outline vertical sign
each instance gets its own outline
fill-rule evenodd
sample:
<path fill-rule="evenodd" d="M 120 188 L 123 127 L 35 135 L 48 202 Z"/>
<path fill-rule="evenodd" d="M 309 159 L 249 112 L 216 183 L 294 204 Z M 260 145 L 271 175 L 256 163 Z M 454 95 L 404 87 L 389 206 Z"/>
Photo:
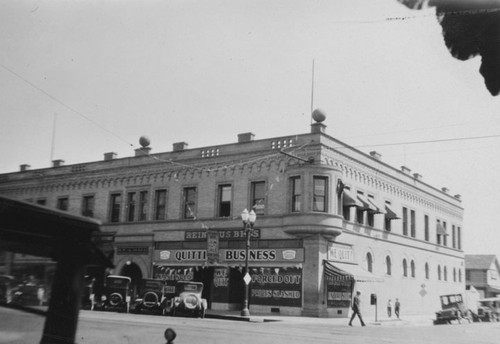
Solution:
<path fill-rule="evenodd" d="M 207 231 L 207 260 L 208 264 L 218 264 L 219 262 L 219 233 L 215 231 Z"/>

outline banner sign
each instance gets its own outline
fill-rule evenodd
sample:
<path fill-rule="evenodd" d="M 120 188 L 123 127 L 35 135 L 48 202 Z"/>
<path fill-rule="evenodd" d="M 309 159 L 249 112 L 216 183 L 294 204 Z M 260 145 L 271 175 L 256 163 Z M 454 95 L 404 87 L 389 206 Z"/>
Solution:
<path fill-rule="evenodd" d="M 302 303 L 302 268 L 254 268 L 249 270 L 252 278 L 251 285 L 251 293 L 250 300 L 251 304 L 267 305 L 274 306 L 280 306 L 301 307 Z"/>
<path fill-rule="evenodd" d="M 207 231 L 207 260 L 208 264 L 218 264 L 219 262 L 219 237 L 217 232 L 213 231 Z"/>
<path fill-rule="evenodd" d="M 246 234 L 245 230 L 227 230 L 209 231 L 203 230 L 205 231 L 185 231 L 185 241 L 202 241 L 207 240 L 208 233 L 213 232 L 218 233 L 219 239 L 222 240 L 241 240 L 246 239 Z M 260 239 L 260 229 L 254 229 L 250 231 L 250 239 Z"/>
<path fill-rule="evenodd" d="M 327 279 L 327 307 L 348 308 L 350 307 L 352 296 L 352 282 L 349 280 L 333 280 Z"/>
<path fill-rule="evenodd" d="M 300 263 L 304 261 L 304 248 L 295 248 L 293 249 L 250 249 L 248 258 L 249 262 L 261 262 Z M 155 250 L 155 261 L 160 264 L 167 263 L 189 263 L 202 265 L 207 262 L 208 256 L 207 250 L 203 249 L 193 249 L 191 250 Z M 220 264 L 240 262 L 245 262 L 246 258 L 246 249 L 219 249 L 218 260 Z"/>
<path fill-rule="evenodd" d="M 178 281 L 193 281 L 194 277 L 194 273 L 193 268 L 179 267 L 166 267 L 154 265 L 153 268 L 153 278 L 166 281 L 166 291 L 167 296 L 173 297 L 175 294 L 175 286 Z"/>

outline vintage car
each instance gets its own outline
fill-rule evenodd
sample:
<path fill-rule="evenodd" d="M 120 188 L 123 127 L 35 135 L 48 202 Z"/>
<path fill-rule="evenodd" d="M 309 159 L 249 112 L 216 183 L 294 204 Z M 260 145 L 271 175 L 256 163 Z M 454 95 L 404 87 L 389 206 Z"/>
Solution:
<path fill-rule="evenodd" d="M 133 308 L 133 312 L 138 313 L 157 313 L 165 315 L 167 311 L 167 299 L 165 293 L 165 283 L 163 280 L 151 279 L 141 279 L 138 284 L 137 289 L 136 297 Z"/>
<path fill-rule="evenodd" d="M 131 286 L 131 278 L 126 276 L 112 275 L 106 276 L 105 283 L 104 292 L 101 298 L 100 304 L 95 306 L 95 308 L 105 311 L 113 311 L 124 312 L 128 313 L 130 309 L 131 297 L 132 293 Z"/>
<path fill-rule="evenodd" d="M 449 295 L 444 295 L 440 296 L 442 310 L 437 312 L 436 313 L 436 318 L 434 321 L 434 325 L 443 324 L 449 324 L 456 319 L 460 324 L 463 319 L 471 323 L 469 312 L 464 303 L 463 298 L 461 294 L 451 294 Z"/>
<path fill-rule="evenodd" d="M 0 303 L 4 303 L 8 304 L 14 301 L 16 297 L 16 293 L 19 289 L 20 282 L 10 275 L 0 275 Z"/>
<path fill-rule="evenodd" d="M 495 297 L 493 298 L 486 298 L 478 300 L 478 311 L 477 315 L 478 321 L 487 322 L 500 321 L 500 298 Z"/>
<path fill-rule="evenodd" d="M 171 301 L 170 312 L 172 316 L 181 315 L 190 315 L 204 318 L 207 307 L 207 300 L 201 297 L 204 285 L 200 282 L 182 281 L 178 281 L 175 288 L 175 297 Z"/>

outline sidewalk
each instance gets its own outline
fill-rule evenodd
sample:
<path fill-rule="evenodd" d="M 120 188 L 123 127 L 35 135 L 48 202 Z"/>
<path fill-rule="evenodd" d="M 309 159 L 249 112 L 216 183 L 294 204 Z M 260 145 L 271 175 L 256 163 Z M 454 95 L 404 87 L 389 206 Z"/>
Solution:
<path fill-rule="evenodd" d="M 348 326 L 349 318 L 323 318 L 307 317 L 280 315 L 258 314 L 252 314 L 248 317 L 244 317 L 240 315 L 240 311 L 214 310 L 206 310 L 206 318 L 237 321 L 256 322 L 273 322 L 277 321 L 281 322 L 298 323 L 310 323 L 340 326 Z M 428 326 L 433 325 L 433 319 L 428 316 L 419 316 L 406 316 L 400 319 L 394 318 L 389 319 L 385 318 L 375 320 L 374 318 L 368 317 L 364 317 L 365 323 L 369 326 Z M 359 326 L 359 321 L 357 318 L 355 321 L 356 326 Z"/>

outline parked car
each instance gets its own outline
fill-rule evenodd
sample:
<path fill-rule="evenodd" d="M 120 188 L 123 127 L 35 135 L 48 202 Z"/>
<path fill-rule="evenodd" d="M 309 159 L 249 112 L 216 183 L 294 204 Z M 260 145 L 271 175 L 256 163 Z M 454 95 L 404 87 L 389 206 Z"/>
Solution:
<path fill-rule="evenodd" d="M 469 312 L 464 303 L 463 298 L 461 294 L 451 294 L 449 295 L 444 295 L 440 296 L 442 310 L 437 312 L 436 313 L 436 318 L 434 321 L 434 325 L 441 324 L 450 324 L 452 320 L 457 320 L 460 324 L 462 320 L 466 320 L 471 323 Z"/>
<path fill-rule="evenodd" d="M 16 294 L 19 288 L 20 281 L 16 280 L 14 276 L 8 275 L 0 275 L 0 303 L 4 303 L 8 304 L 14 301 Z"/>
<path fill-rule="evenodd" d="M 134 302 L 133 311 L 136 313 L 157 313 L 165 315 L 167 311 L 167 299 L 165 293 L 165 283 L 163 280 L 151 279 L 141 279 L 138 284 L 137 289 L 137 297 Z"/>
<path fill-rule="evenodd" d="M 478 317 L 480 321 L 500 321 L 500 298 L 496 297 L 491 298 L 478 299 Z"/>
<path fill-rule="evenodd" d="M 108 275 L 105 280 L 104 294 L 102 295 L 100 304 L 96 307 L 105 311 L 113 311 L 124 312 L 128 313 L 130 309 L 131 297 L 132 293 L 131 286 L 131 278 L 126 276 Z"/>
<path fill-rule="evenodd" d="M 204 285 L 200 282 L 182 281 L 178 281 L 175 288 L 175 297 L 171 301 L 171 306 L 170 308 L 172 316 L 181 315 L 190 315 L 204 318 L 207 307 L 207 300 L 201 297 Z"/>

